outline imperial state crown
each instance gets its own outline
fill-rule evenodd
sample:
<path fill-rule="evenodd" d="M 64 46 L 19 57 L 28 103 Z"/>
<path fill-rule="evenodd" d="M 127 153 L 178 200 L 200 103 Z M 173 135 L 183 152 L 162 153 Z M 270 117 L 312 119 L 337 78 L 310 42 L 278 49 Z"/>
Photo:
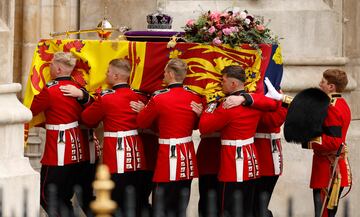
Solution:
<path fill-rule="evenodd" d="M 157 12 L 147 15 L 147 24 L 148 22 L 147 29 L 150 30 L 169 30 L 172 28 L 172 24 L 173 18 L 169 15 L 162 13 L 161 10 L 158 10 Z"/>

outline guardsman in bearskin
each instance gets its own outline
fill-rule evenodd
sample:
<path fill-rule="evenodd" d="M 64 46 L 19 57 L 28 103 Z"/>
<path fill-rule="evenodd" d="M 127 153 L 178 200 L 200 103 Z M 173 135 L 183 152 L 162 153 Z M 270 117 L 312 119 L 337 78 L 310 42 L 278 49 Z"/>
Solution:
<path fill-rule="evenodd" d="M 313 149 L 314 153 L 310 186 L 313 190 L 314 205 L 316 217 L 329 217 L 335 216 L 337 209 L 339 199 L 343 188 L 351 185 L 351 172 L 348 164 L 347 155 L 347 149 L 345 141 L 347 130 L 349 126 L 351 118 L 350 110 L 345 101 L 339 93 L 343 91 L 347 84 L 347 77 L 345 72 L 338 70 L 326 70 L 319 85 L 321 89 L 313 88 L 305 89 L 295 96 L 290 105 L 284 127 L 284 133 L 285 139 L 289 142 L 301 143 L 303 148 L 308 149 Z M 279 95 L 275 93 L 270 95 Z M 337 103 L 339 97 L 339 105 Z"/>
<path fill-rule="evenodd" d="M 141 216 L 143 205 L 140 197 L 141 193 L 142 171 L 146 168 L 146 164 L 143 145 L 138 133 L 136 121 L 137 113 L 130 108 L 130 101 L 138 101 L 141 97 L 130 88 L 127 82 L 130 75 L 130 65 L 128 61 L 124 59 L 114 59 L 109 64 L 107 75 L 107 82 L 112 88 L 101 92 L 101 97 L 83 111 L 81 116 L 84 123 L 89 127 L 93 127 L 99 124 L 100 121 L 103 121 L 104 132 L 103 159 L 103 163 L 109 167 L 112 179 L 115 183 L 115 188 L 112 193 L 112 198 L 118 203 L 121 214 L 126 216 L 128 211 L 125 206 L 127 199 L 126 190 L 129 186 L 133 186 L 135 190 L 136 204 L 136 216 Z"/>
<path fill-rule="evenodd" d="M 156 207 L 162 205 L 165 210 L 165 216 L 184 216 L 186 212 L 186 208 L 190 197 L 190 190 L 192 179 L 198 176 L 196 158 L 192 136 L 192 132 L 198 121 L 197 114 L 192 111 L 191 102 L 201 103 L 201 99 L 198 95 L 182 85 L 187 71 L 187 65 L 183 60 L 175 58 L 170 60 L 167 64 L 164 70 L 164 81 L 168 86 L 166 89 L 157 91 L 144 108 L 140 112 L 137 119 L 138 124 L 142 128 L 148 128 L 155 123 L 158 125 L 159 135 L 159 147 L 153 180 L 155 183 L 153 194 L 153 205 L 156 213 Z M 163 192 L 163 198 L 159 197 L 159 192 Z"/>
<path fill-rule="evenodd" d="M 58 210 L 58 214 L 61 215 L 59 207 L 65 207 L 69 209 L 70 215 L 73 215 L 73 211 L 71 199 L 73 196 L 73 188 L 79 175 L 79 169 L 80 171 L 86 159 L 84 147 L 84 142 L 79 125 L 80 116 L 83 109 L 81 104 L 86 105 L 89 101 L 89 97 L 86 91 L 83 89 L 83 100 L 78 100 L 72 97 L 64 96 L 61 90 L 61 86 L 66 85 L 73 85 L 80 89 L 80 86 L 71 80 L 70 76 L 76 63 L 76 59 L 70 53 L 58 52 L 54 54 L 50 69 L 50 75 L 53 80 L 47 84 L 39 94 L 35 96 L 30 109 L 34 116 L 44 111 L 46 119 L 45 127 L 46 129 L 46 138 L 44 154 L 41 161 L 42 165 L 41 170 L 41 205 L 47 212 L 49 199 L 48 186 L 51 184 L 55 185 L 57 190 Z"/>
<path fill-rule="evenodd" d="M 218 131 L 221 131 L 221 153 L 220 167 L 218 177 L 220 184 L 219 194 L 221 203 L 220 208 L 220 216 L 234 216 L 240 213 L 233 213 L 234 207 L 242 207 L 245 216 L 253 216 L 253 195 L 255 188 L 255 179 L 260 178 L 257 151 L 254 145 L 254 138 L 257 125 L 261 115 L 261 111 L 251 107 L 239 106 L 228 109 L 223 108 L 223 102 L 213 111 L 205 110 L 200 119 L 199 129 L 201 134 L 206 134 Z M 245 73 L 243 69 L 239 66 L 228 66 L 223 69 L 223 92 L 230 95 L 242 95 L 245 97 L 252 97 L 244 91 Z M 234 193 L 238 191 L 242 193 L 243 204 L 236 204 L 236 200 L 234 200 Z M 268 100 L 266 102 L 270 108 L 275 109 L 278 105 L 276 101 Z"/>

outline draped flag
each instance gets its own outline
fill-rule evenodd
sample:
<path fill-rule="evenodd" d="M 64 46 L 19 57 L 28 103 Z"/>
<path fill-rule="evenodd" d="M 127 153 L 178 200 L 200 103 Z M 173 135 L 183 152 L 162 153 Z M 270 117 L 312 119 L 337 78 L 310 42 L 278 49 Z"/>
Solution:
<path fill-rule="evenodd" d="M 50 79 L 49 66 L 55 52 L 60 51 L 71 52 L 78 59 L 74 70 L 72 74 L 72 78 L 92 94 L 109 87 L 105 82 L 108 65 L 111 60 L 117 58 L 126 58 L 131 64 L 130 84 L 132 88 L 145 92 L 150 93 L 163 88 L 163 70 L 168 60 L 172 58 L 180 58 L 187 62 L 188 66 L 188 72 L 184 83 L 197 93 L 206 96 L 207 100 L 211 101 L 215 98 L 223 96 L 221 89 L 221 71 L 225 66 L 232 65 L 240 65 L 245 69 L 247 77 L 246 84 L 247 91 L 252 92 L 264 92 L 263 78 L 265 74 L 272 78 L 276 78 L 279 86 L 282 74 L 282 60 L 280 47 L 276 45 L 263 44 L 259 45 L 259 49 L 253 48 L 248 45 L 244 45 L 240 47 L 232 48 L 228 46 L 217 46 L 195 43 L 178 43 L 172 48 L 167 48 L 167 42 L 150 42 L 116 41 L 82 40 L 67 39 L 65 40 L 40 40 L 34 54 L 24 98 L 24 105 L 30 108 L 34 96 L 38 94 Z M 34 118 L 30 123 L 30 127 L 43 123 L 45 119 L 42 113 Z"/>

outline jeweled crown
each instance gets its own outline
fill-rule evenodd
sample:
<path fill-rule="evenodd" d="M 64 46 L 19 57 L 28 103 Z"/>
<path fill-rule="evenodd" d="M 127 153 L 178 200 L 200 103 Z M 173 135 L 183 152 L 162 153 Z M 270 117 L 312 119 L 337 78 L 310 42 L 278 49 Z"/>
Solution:
<path fill-rule="evenodd" d="M 172 23 L 173 19 L 170 15 L 164 14 L 159 10 L 158 11 L 152 14 L 147 15 L 147 21 L 148 25 L 147 28 L 150 29 L 171 29 L 172 27 Z"/>

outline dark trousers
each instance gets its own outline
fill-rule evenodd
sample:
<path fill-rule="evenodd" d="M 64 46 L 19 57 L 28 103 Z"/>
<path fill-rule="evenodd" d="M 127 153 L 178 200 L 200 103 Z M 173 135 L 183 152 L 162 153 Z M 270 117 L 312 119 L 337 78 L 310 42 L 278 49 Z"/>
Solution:
<path fill-rule="evenodd" d="M 192 180 L 184 180 L 182 181 L 165 182 L 159 183 L 155 183 L 153 193 L 153 206 L 154 212 L 153 217 L 186 217 L 186 210 L 189 202 L 191 185 Z"/>
<path fill-rule="evenodd" d="M 199 217 L 215 216 L 219 216 L 218 215 L 219 207 L 218 209 L 219 202 L 218 202 L 216 193 L 219 187 L 219 182 L 217 178 L 217 174 L 213 174 L 209 175 L 203 175 L 199 177 L 199 194 L 198 211 Z M 211 196 L 210 192 L 213 192 L 215 197 L 213 199 Z"/>
<path fill-rule="evenodd" d="M 80 195 L 76 195 L 80 205 L 87 217 L 89 217 L 94 216 L 90 208 L 90 202 L 96 199 L 95 198 L 93 187 L 92 184 L 95 178 L 95 175 L 97 163 L 95 164 L 90 164 L 90 162 L 82 162 L 78 172 L 76 183 L 76 185 L 77 185 L 81 187 Z"/>
<path fill-rule="evenodd" d="M 154 186 L 153 181 L 152 183 L 153 173 L 154 175 L 153 171 L 143 171 L 142 182 L 141 198 L 143 206 L 143 217 L 150 216 L 152 215 L 152 206 L 150 202 L 150 196 L 153 190 Z"/>
<path fill-rule="evenodd" d="M 116 173 L 111 175 L 111 179 L 115 182 L 115 187 L 112 192 L 112 198 L 118 205 L 118 210 L 116 211 L 116 215 L 123 216 L 135 216 L 140 217 L 142 216 L 142 212 L 145 208 L 144 207 L 142 196 L 142 185 L 143 171 L 138 171 L 134 172 L 128 172 L 120 174 Z"/>
<path fill-rule="evenodd" d="M 242 182 L 220 182 L 220 187 L 219 191 L 220 195 L 220 216 L 225 217 L 235 217 L 239 216 L 252 217 L 254 216 L 253 211 L 253 199 L 255 188 L 255 184 L 256 184 L 255 180 L 249 180 Z"/>
<path fill-rule="evenodd" d="M 78 164 L 68 164 L 70 165 L 58 166 L 50 166 L 42 165 L 41 170 L 41 196 L 40 201 L 41 205 L 47 213 L 51 216 L 74 216 L 74 212 L 71 200 L 73 196 L 74 192 L 74 188 L 78 174 L 78 172 L 82 165 Z M 53 186 L 55 188 L 49 188 L 49 186 Z"/>
<path fill-rule="evenodd" d="M 273 191 L 279 177 L 280 176 L 264 176 L 256 180 L 256 183 L 254 197 L 254 213 L 256 217 L 273 217 L 272 211 L 268 209 L 269 202 L 270 202 Z"/>
<path fill-rule="evenodd" d="M 322 189 L 313 189 L 313 196 L 315 213 L 315 217 L 320 217 L 322 206 L 325 196 L 325 194 Z M 327 204 L 326 202 L 325 206 L 324 211 L 325 214 L 327 211 L 327 217 L 335 217 L 337 211 L 337 207 L 331 210 L 326 208 Z M 342 190 L 343 192 L 343 187 L 340 188 L 339 197 L 340 197 Z M 328 200 L 330 198 L 327 198 L 327 202 Z M 326 216 L 326 215 L 323 214 L 323 216 Z M 330 191 L 331 193 L 331 190 Z"/>

